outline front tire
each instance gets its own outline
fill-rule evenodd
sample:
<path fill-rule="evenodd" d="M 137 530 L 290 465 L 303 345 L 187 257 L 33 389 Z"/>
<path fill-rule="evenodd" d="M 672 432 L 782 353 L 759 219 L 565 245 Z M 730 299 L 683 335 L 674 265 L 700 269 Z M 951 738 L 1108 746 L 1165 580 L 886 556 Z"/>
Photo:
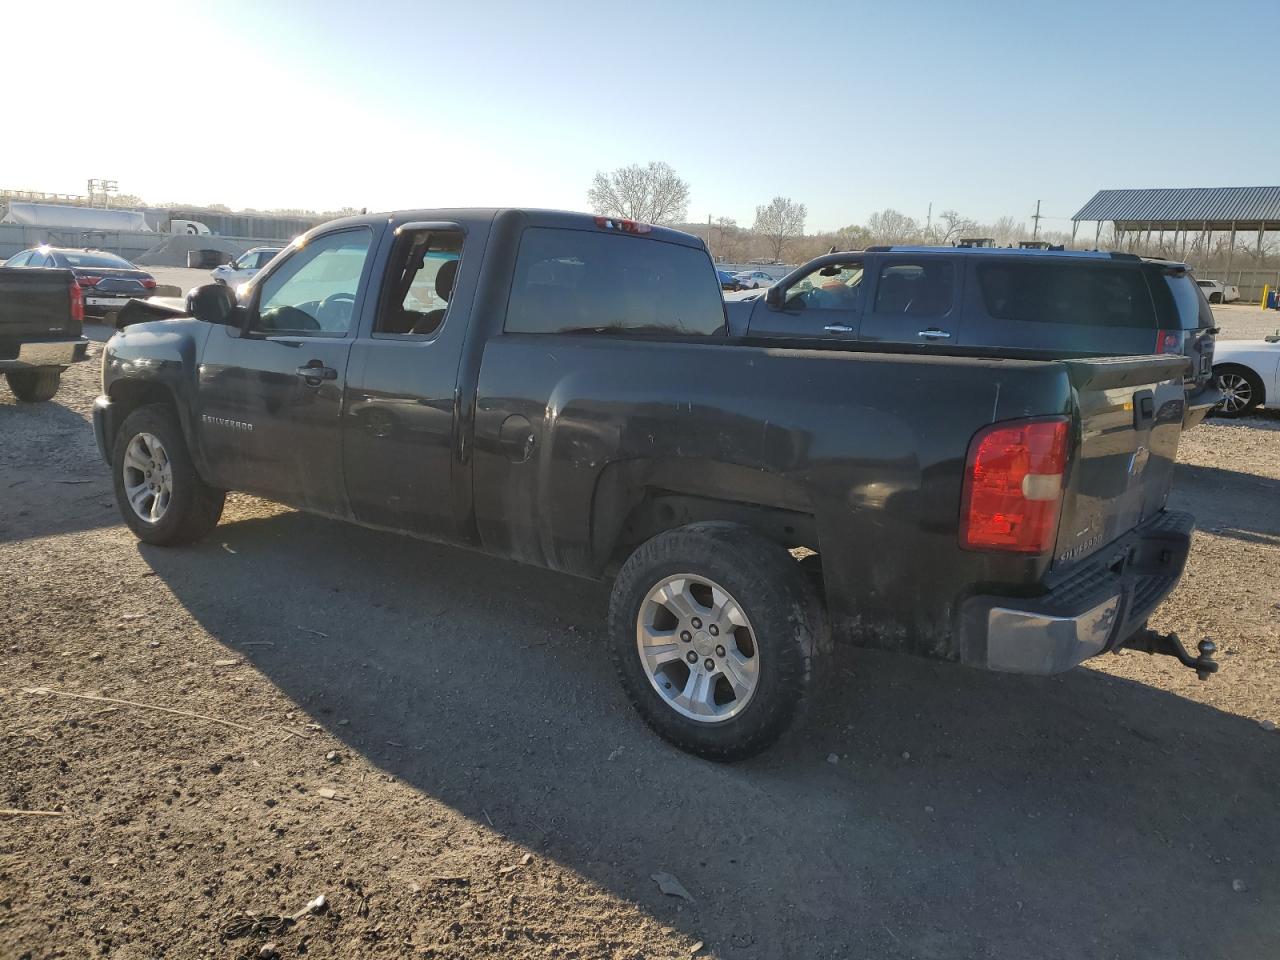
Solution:
<path fill-rule="evenodd" d="M 61 368 L 50 368 L 48 369 L 22 370 L 7 371 L 5 376 L 11 390 L 20 402 L 43 402 L 52 399 L 56 394 L 60 386 Z"/>
<path fill-rule="evenodd" d="M 1217 385 L 1225 397 L 1216 410 L 1219 415 L 1229 418 L 1236 418 L 1251 414 L 1264 400 L 1264 387 L 1259 377 L 1250 369 L 1232 364 L 1213 368 Z"/>
<path fill-rule="evenodd" d="M 226 494 L 206 484 L 195 469 L 182 431 L 172 408 L 160 403 L 139 407 L 124 420 L 113 444 L 111 466 L 117 503 L 124 521 L 139 539 L 148 543 L 164 546 L 188 544 L 203 538 L 218 524 Z"/>
<path fill-rule="evenodd" d="M 825 645 L 825 624 L 816 594 L 798 562 L 783 548 L 731 523 L 699 523 L 662 533 L 640 546 L 624 565 L 614 585 L 609 618 L 611 653 L 625 693 L 647 724 L 664 739 L 693 754 L 719 761 L 742 759 L 769 747 L 790 725 L 808 695 Z"/>

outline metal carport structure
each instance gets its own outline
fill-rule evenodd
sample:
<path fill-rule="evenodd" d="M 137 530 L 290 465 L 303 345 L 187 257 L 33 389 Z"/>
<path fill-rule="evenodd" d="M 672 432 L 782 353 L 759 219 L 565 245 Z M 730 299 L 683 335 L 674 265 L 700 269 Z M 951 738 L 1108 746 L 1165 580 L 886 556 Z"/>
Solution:
<path fill-rule="evenodd" d="M 1181 248 L 1184 256 L 1189 233 L 1204 234 L 1206 251 L 1213 233 L 1230 231 L 1231 241 L 1228 251 L 1228 271 L 1237 233 L 1257 231 L 1258 252 L 1262 252 L 1264 236 L 1268 230 L 1280 230 L 1280 186 L 1261 187 L 1116 189 L 1099 191 L 1073 218 L 1072 237 L 1074 242 L 1080 222 L 1096 222 L 1095 246 L 1100 239 L 1102 224 L 1112 223 L 1116 246 L 1121 243 L 1126 234 L 1145 234 L 1148 245 L 1152 234 L 1173 231 L 1175 247 L 1181 232 Z"/>

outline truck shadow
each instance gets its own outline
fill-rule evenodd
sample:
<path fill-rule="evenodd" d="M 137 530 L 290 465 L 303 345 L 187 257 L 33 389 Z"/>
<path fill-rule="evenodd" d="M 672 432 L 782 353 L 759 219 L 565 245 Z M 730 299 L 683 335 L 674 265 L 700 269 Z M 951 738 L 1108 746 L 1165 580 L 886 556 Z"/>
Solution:
<path fill-rule="evenodd" d="M 740 765 L 716 765 L 679 753 L 649 734 L 619 692 L 603 642 L 607 587 L 297 513 L 221 525 L 212 543 L 179 552 L 139 547 L 147 561 L 210 634 L 240 653 L 347 745 L 411 786 L 576 871 L 730 957 L 833 956 L 1057 957 L 1264 956 L 1280 941 L 1280 824 L 1275 801 L 1280 775 L 1280 739 L 1243 718 L 1088 669 L 1049 679 L 992 675 L 879 653 L 843 651 L 831 666 L 834 691 L 772 751 Z M 662 897 L 650 877 L 659 870 L 676 874 L 697 903 Z"/>
<path fill-rule="evenodd" d="M 93 432 L 83 416 L 59 402 L 60 398 L 37 404 L 18 403 L 0 382 L 0 544 L 114 525 L 119 522 L 109 475 L 98 455 Z"/>
<path fill-rule="evenodd" d="M 1211 466 L 1177 463 L 1171 507 L 1190 510 L 1197 515 L 1197 525 L 1201 530 L 1222 536 L 1259 544 L 1280 544 L 1280 509 L 1275 509 L 1275 491 L 1280 488 L 1280 482 L 1268 477 Z"/>

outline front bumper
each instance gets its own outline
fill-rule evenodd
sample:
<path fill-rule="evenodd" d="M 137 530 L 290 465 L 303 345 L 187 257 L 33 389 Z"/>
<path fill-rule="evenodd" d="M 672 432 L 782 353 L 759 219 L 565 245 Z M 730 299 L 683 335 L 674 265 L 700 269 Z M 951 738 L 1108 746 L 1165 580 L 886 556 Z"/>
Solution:
<path fill-rule="evenodd" d="M 61 368 L 86 359 L 89 340 L 83 338 L 77 338 L 73 340 L 24 342 L 18 345 L 16 351 L 8 350 L 0 353 L 0 371 L 57 367 Z"/>
<path fill-rule="evenodd" d="M 1033 674 L 1052 674 L 1068 670 L 1089 658 L 1120 646 L 1143 627 L 1152 610 L 1176 587 L 1188 555 L 1194 523 L 1190 513 L 1164 511 L 1075 567 L 1046 593 L 1034 598 L 975 596 L 960 605 L 961 662 L 994 671 Z"/>
<path fill-rule="evenodd" d="M 113 404 L 110 398 L 106 396 L 100 396 L 95 399 L 92 409 L 92 420 L 95 439 L 102 459 L 109 465 L 111 461 L 109 438 L 114 436 L 115 429 Z"/>

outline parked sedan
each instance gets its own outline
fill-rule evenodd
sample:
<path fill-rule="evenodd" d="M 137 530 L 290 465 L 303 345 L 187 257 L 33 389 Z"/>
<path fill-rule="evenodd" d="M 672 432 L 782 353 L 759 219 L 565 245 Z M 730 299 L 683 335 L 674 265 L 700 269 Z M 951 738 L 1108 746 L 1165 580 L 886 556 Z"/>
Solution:
<path fill-rule="evenodd" d="M 41 246 L 19 253 L 7 262 L 6 267 L 55 268 L 71 270 L 84 295 L 85 318 L 101 318 L 122 307 L 132 298 L 146 298 L 156 289 L 157 283 L 153 276 L 121 257 L 101 250 Z"/>
<path fill-rule="evenodd" d="M 738 291 L 744 289 L 743 284 L 734 275 L 722 270 L 717 270 L 717 274 L 721 285 L 722 291 Z"/>
<path fill-rule="evenodd" d="M 233 290 L 253 277 L 258 271 L 264 267 L 281 251 L 282 247 L 254 247 L 228 264 L 219 265 L 211 272 L 215 282 L 230 286 Z"/>
<path fill-rule="evenodd" d="M 1271 407 L 1280 407 L 1280 333 L 1260 340 L 1250 341 L 1217 341 L 1214 356 L 1213 373 L 1224 398 L 1217 411 L 1222 416 L 1234 418 L 1248 414 L 1264 403 Z"/>
<path fill-rule="evenodd" d="M 753 271 L 744 271 L 737 274 L 736 278 L 744 289 L 756 289 L 770 286 L 775 282 L 775 278 L 771 275 L 762 271 L 755 270 Z"/>
<path fill-rule="evenodd" d="M 1227 284 L 1223 281 L 1210 279 L 1196 280 L 1197 285 L 1201 288 L 1210 303 L 1230 303 L 1240 300 L 1240 293 L 1237 286 Z"/>

